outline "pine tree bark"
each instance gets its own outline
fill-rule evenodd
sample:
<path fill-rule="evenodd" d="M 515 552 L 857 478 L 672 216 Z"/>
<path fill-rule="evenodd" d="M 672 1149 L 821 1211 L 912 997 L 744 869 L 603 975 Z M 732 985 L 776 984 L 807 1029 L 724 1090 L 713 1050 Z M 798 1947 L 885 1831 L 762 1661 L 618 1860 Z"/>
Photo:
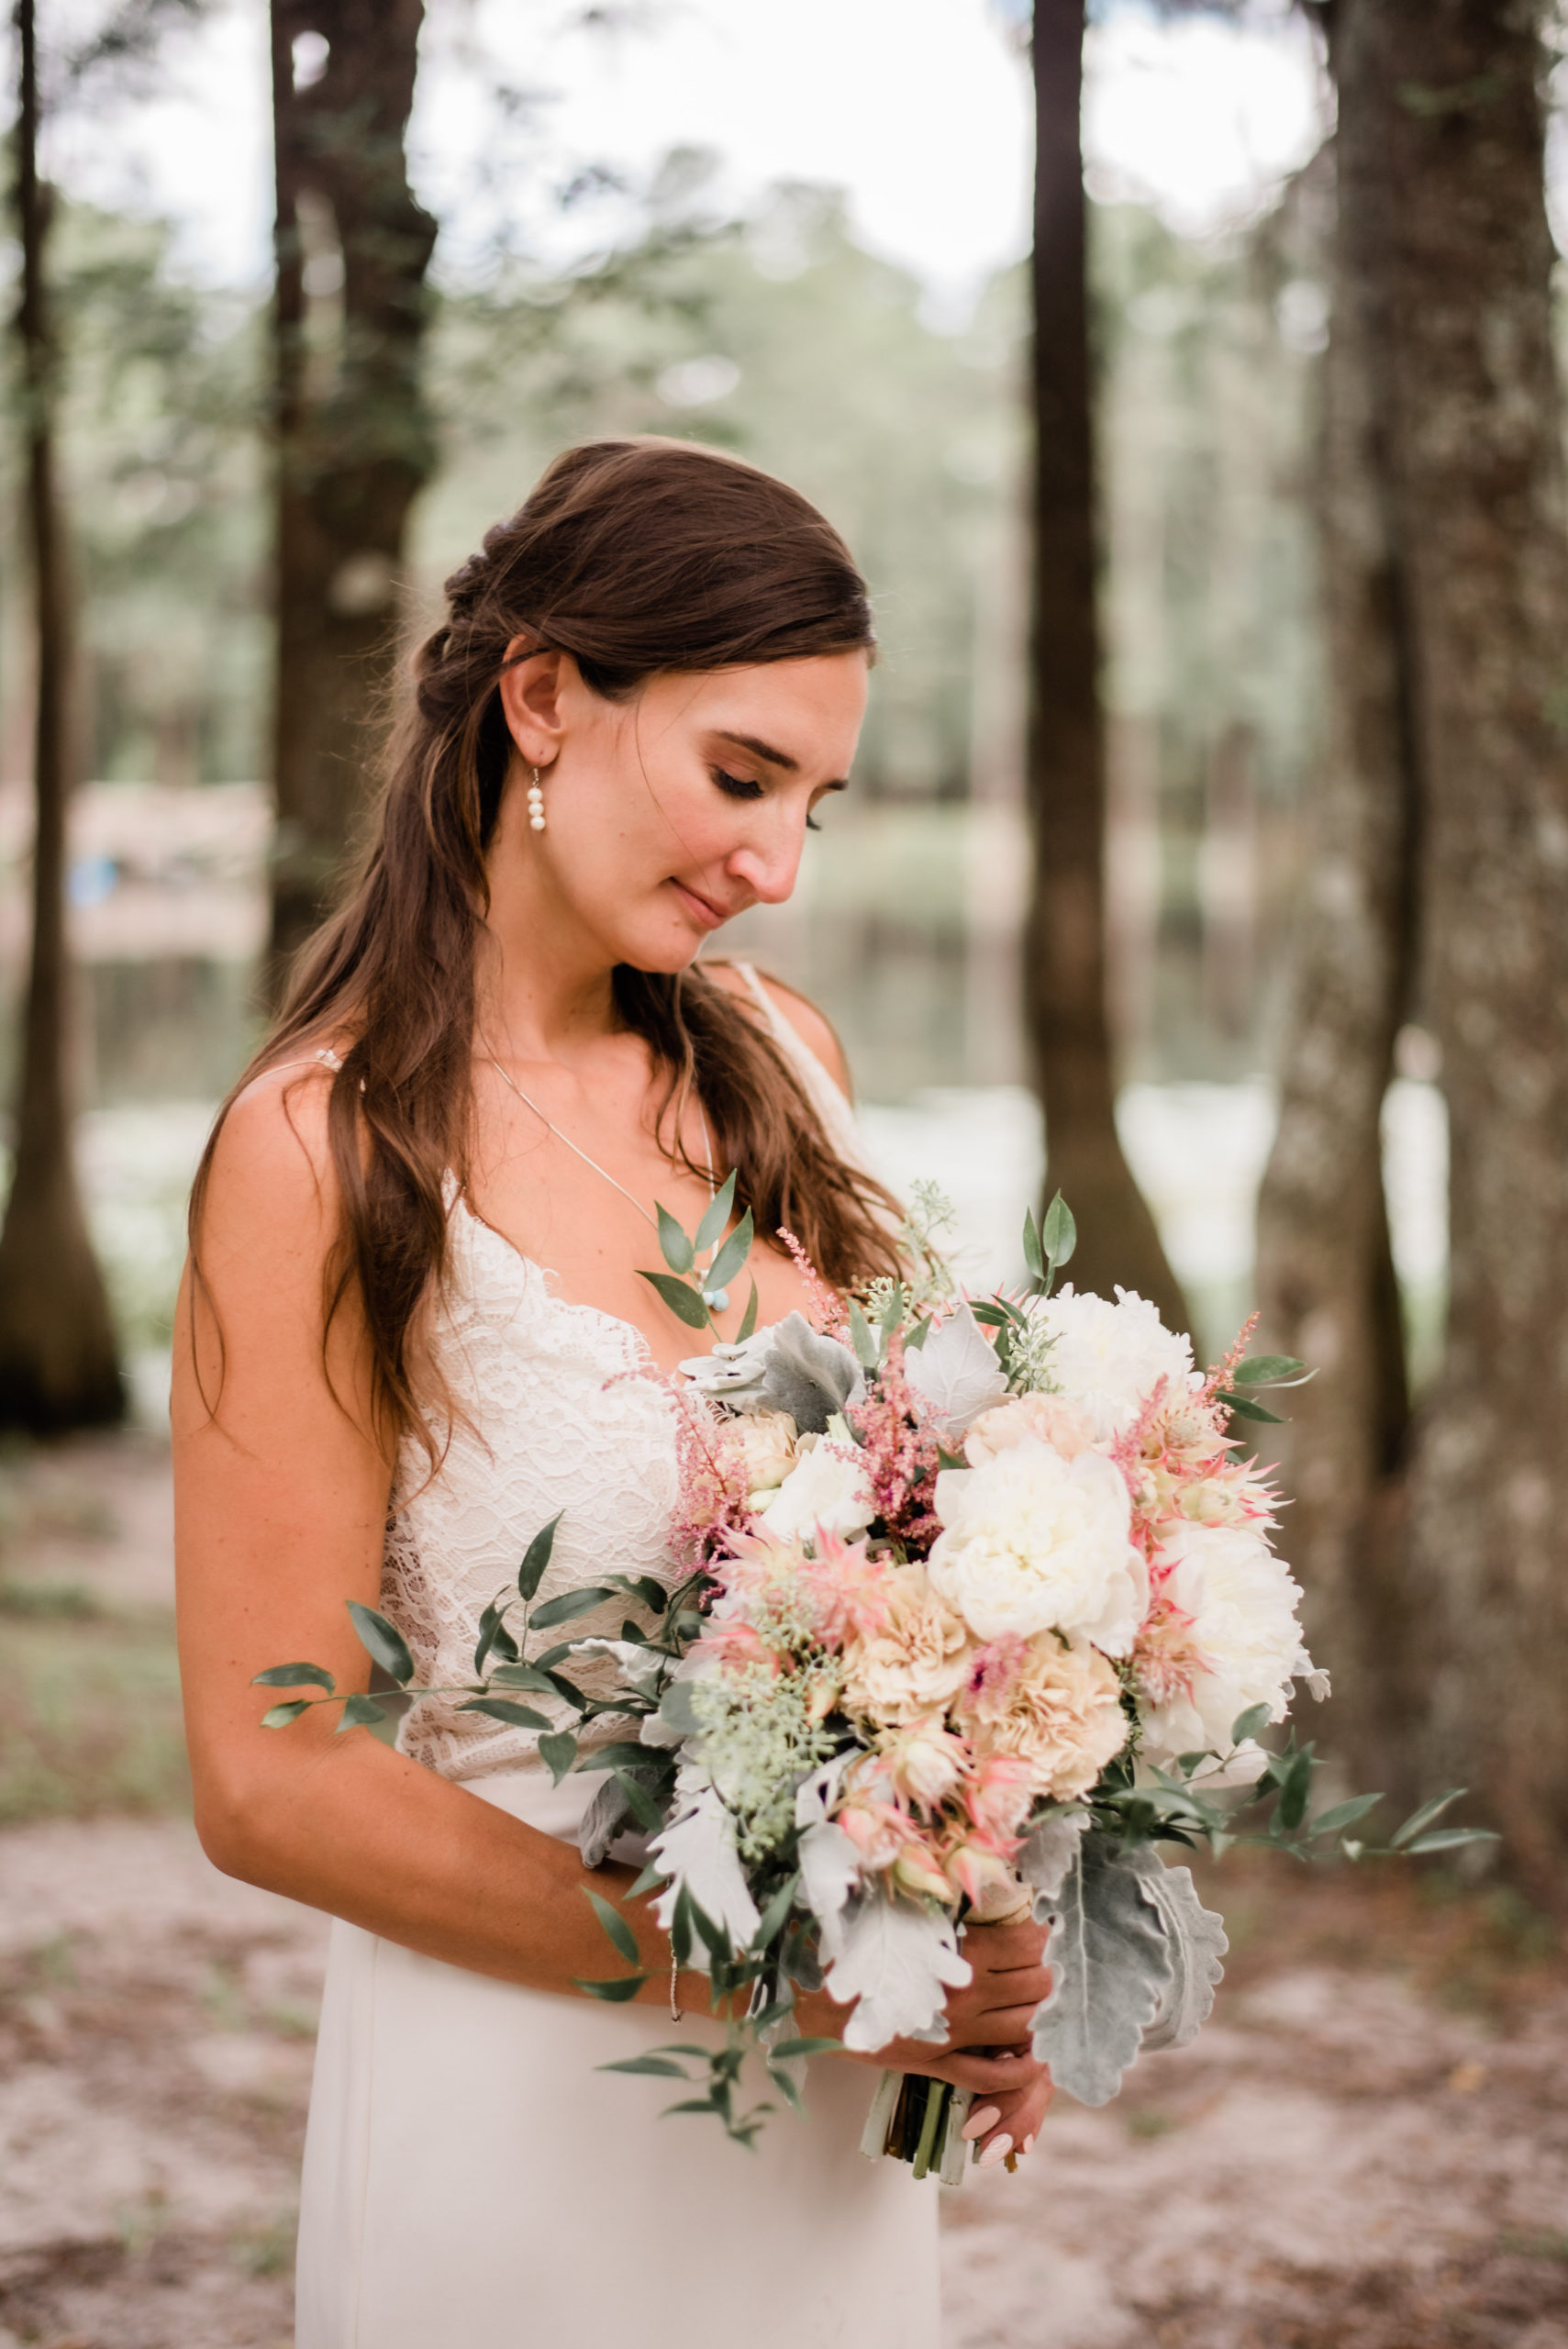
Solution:
<path fill-rule="evenodd" d="M 1568 632 L 1568 569 L 1559 391 L 1551 338 L 1552 245 L 1544 206 L 1543 62 L 1535 8 L 1518 0 L 1350 0 L 1366 77 L 1386 111 L 1389 129 L 1397 498 L 1416 658 L 1418 754 L 1425 787 L 1421 874 L 1426 1003 L 1440 1045 L 1451 1129 L 1451 1302 L 1442 1366 L 1418 1428 L 1411 1484 L 1411 1560 L 1428 1644 L 1423 1759 L 1432 1776 L 1475 1787 L 1519 1874 L 1544 1896 L 1562 1899 L 1568 1845 L 1568 1742 L 1562 1735 L 1562 1689 L 1568 1667 L 1568 719 L 1561 670 Z"/>
<path fill-rule="evenodd" d="M 1100 691 L 1101 651 L 1097 602 L 1098 562 L 1084 197 L 1080 133 L 1084 0 L 1036 0 L 1031 39 L 1037 138 L 1034 210 L 1032 392 L 1034 422 L 1033 551 L 1027 791 L 1034 849 L 1034 880 L 1024 940 L 1024 1010 L 1034 1075 L 1046 1114 L 1049 1189 L 1061 1188 L 1075 1215 L 1080 1238 L 1071 1274 L 1080 1286 L 1106 1292 L 1118 1282 L 1152 1300 L 1172 1327 L 1187 1327 L 1186 1305 L 1120 1146 L 1115 1122 L 1115 1067 L 1107 1009 L 1106 875 L 1106 723 Z"/>
<path fill-rule="evenodd" d="M 1333 1675 L 1335 1698 L 1326 1733 L 1360 1784 L 1388 1785 L 1407 1752 L 1413 1696 L 1400 1669 L 1411 1635 L 1399 1534 L 1409 1396 L 1382 1174 L 1381 1118 L 1399 1024 L 1409 1015 L 1415 946 L 1414 874 L 1419 789 L 1410 700 L 1407 597 L 1390 495 L 1391 433 L 1387 374 L 1390 190 L 1387 124 L 1361 84 L 1356 28 L 1336 25 L 1331 54 L 1344 90 L 1335 149 L 1336 217 L 1330 260 L 1332 327 L 1325 362 L 1317 519 L 1327 674 L 1327 740 L 1311 800 L 1305 905 L 1296 951 L 1296 991 L 1282 1063 L 1280 1119 L 1259 1198 L 1257 1281 L 1265 1344 L 1314 1364 L 1314 1381 L 1285 1397 L 1288 1424 L 1273 1438 L 1291 1502 L 1288 1548 L 1304 1589 L 1308 1645 Z"/>
<path fill-rule="evenodd" d="M 88 1232 L 74 1168 L 67 1068 L 70 1035 L 70 976 L 65 917 L 68 804 L 74 775 L 72 613 L 64 527 L 57 482 L 53 425 L 58 364 L 44 273 L 49 194 L 38 173 L 39 92 L 34 0 L 17 0 L 18 110 L 15 134 L 17 216 L 21 256 L 21 289 L 17 318 L 24 414 L 27 528 L 35 603 L 37 659 L 34 761 L 36 829 L 32 880 L 32 930 L 15 1126 L 15 1170 L 0 1236 L 0 1425 L 48 1433 L 117 1421 L 123 1414 L 124 1397 L 107 1297 Z"/>
<path fill-rule="evenodd" d="M 276 190 L 274 314 L 277 640 L 272 742 L 278 829 L 273 872 L 268 989 L 275 997 L 289 959 L 327 911 L 367 796 L 383 728 L 386 687 L 396 646 L 406 531 L 411 504 L 435 462 L 432 435 L 418 381 L 427 270 L 437 229 L 408 187 L 404 140 L 414 92 L 423 0 L 272 0 L 271 14 Z M 328 45 L 323 70 L 300 48 L 312 38 Z"/>

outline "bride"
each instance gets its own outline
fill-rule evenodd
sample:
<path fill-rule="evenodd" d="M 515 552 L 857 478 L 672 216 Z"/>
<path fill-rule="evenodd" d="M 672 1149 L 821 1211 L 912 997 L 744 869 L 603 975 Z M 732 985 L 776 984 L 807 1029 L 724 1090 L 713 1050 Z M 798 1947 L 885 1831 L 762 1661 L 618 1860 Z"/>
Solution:
<path fill-rule="evenodd" d="M 414 695 L 360 881 L 301 961 L 285 1012 L 221 1115 L 195 1189 L 174 1396 L 181 1634 L 199 1833 L 220 1868 L 331 1912 L 333 1930 L 303 2178 L 297 2341 L 308 2349 L 446 2349 L 617 2337 L 658 2348 L 936 2349 L 936 2190 L 857 2148 L 878 2068 L 924 2072 L 977 2092 L 972 2131 L 984 2163 L 1031 2146 L 1051 2091 L 1025 2043 L 1047 1979 L 1031 1924 L 969 1933 L 973 1980 L 948 1998 L 948 2040 L 814 2062 L 805 2121 L 779 2114 L 750 2154 L 704 2120 L 659 2118 L 670 2084 L 597 2068 L 660 2043 L 711 2032 L 704 1978 L 678 1976 L 646 1898 L 625 1906 L 651 1978 L 635 2005 L 606 2007 L 575 1987 L 615 1966 L 585 1891 L 625 1898 L 636 1861 L 585 1867 L 573 1836 L 603 1773 L 550 1778 L 532 1734 L 426 1698 L 402 1720 L 397 1749 L 317 1712 L 282 1734 L 262 1731 L 256 1671 L 305 1655 L 366 1685 L 345 1601 L 377 1603 L 399 1623 L 426 1684 L 470 1677 L 478 1617 L 544 1521 L 563 1511 L 545 1596 L 617 1571 L 674 1578 L 665 1536 L 676 1489 L 668 1380 L 693 1340 L 639 1271 L 656 1264 L 655 1201 L 690 1229 L 731 1166 L 762 1235 L 788 1224 L 830 1282 L 852 1287 L 891 1264 L 887 1197 L 862 1167 L 836 1040 L 800 997 L 698 952 L 739 912 L 789 896 L 813 809 L 846 785 L 863 710 L 873 634 L 865 590 L 840 538 L 797 494 L 753 468 L 695 446 L 646 439 L 569 451 L 448 584 L 449 615 L 417 655 Z M 752 1255 L 765 1322 L 806 1302 L 791 1257 L 770 1244 Z M 801 2030 L 833 2035 L 844 2016 L 820 1994 L 802 1999 Z"/>

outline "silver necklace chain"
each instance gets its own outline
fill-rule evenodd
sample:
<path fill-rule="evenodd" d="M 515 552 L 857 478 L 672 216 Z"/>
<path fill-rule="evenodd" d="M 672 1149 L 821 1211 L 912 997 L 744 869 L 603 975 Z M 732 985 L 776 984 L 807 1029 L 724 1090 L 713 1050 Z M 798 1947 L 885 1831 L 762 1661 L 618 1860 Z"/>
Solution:
<path fill-rule="evenodd" d="M 486 1055 L 492 1066 L 518 1098 L 531 1110 L 547 1130 L 629 1202 L 651 1226 L 658 1230 L 657 1219 L 628 1190 L 560 1129 L 556 1127 L 527 1092 L 516 1081 L 496 1056 L 487 1052 Z M 705 1113 L 698 1102 L 697 1108 L 704 1136 L 706 1174 L 710 1201 L 717 1195 L 711 1139 Z"/>

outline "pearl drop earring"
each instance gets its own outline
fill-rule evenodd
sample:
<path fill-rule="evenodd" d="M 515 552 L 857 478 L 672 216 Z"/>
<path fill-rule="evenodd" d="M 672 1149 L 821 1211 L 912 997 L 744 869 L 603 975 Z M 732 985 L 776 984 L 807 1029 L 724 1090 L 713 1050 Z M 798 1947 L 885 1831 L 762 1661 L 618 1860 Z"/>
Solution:
<path fill-rule="evenodd" d="M 537 767 L 532 770 L 532 781 L 528 792 L 528 818 L 530 827 L 535 832 L 541 832 L 547 828 L 539 771 Z"/>

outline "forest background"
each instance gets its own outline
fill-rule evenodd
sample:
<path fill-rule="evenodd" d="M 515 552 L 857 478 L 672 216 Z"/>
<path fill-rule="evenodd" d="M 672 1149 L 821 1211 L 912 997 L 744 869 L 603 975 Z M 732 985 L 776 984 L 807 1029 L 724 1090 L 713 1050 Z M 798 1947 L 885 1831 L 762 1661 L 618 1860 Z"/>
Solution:
<path fill-rule="evenodd" d="M 729 83 L 708 139 L 651 133 L 685 107 L 669 61 L 743 0 L 27 0 L 40 102 L 32 232 L 0 249 L 15 298 L 0 472 L 0 1085 L 27 1142 L 0 1239 L 0 1419 L 29 1423 L 14 1369 L 73 1319 L 49 1303 L 67 1259 L 108 1287 L 95 1375 L 129 1423 L 95 1435 L 0 1438 L 0 2349 L 18 2340 L 232 2349 L 281 2338 L 319 1920 L 219 1883 L 191 1845 L 172 1631 L 166 1388 L 186 1187 L 215 1107 L 255 1040 L 278 951 L 324 888 L 352 807 L 318 807 L 310 775 L 359 774 L 341 744 L 386 707 L 375 647 L 427 622 L 442 581 L 563 444 L 606 432 L 673 431 L 732 449 L 798 483 L 843 528 L 872 581 L 883 651 L 853 794 L 828 810 L 791 906 L 747 918 L 733 943 L 815 996 L 844 1034 L 876 1160 L 896 1187 L 933 1174 L 953 1197 L 964 1267 L 978 1283 L 1018 1275 L 1022 1209 L 1061 1174 L 1081 1210 L 1094 1285 L 1129 1276 L 1168 1299 L 1211 1356 L 1261 1302 L 1266 1336 L 1320 1366 L 1284 1427 L 1243 1430 L 1285 1466 L 1284 1535 L 1340 1693 L 1317 1717 L 1331 1777 L 1418 1793 L 1463 1776 L 1508 1840 L 1491 1869 L 1351 1870 L 1299 1887 L 1227 1866 L 1231 1975 L 1213 2029 L 1106 2116 L 1067 2115 L 1020 2199 L 966 2198 L 949 2226 L 951 2340 L 1057 2349 L 1404 2349 L 1408 2341 L 1568 2345 L 1561 2064 L 1568 1751 L 1561 1735 L 1568 1272 L 1568 805 L 1560 658 L 1568 632 L 1555 250 L 1558 14 L 1507 0 L 898 0 L 914 72 L 871 6 L 797 0 L 795 44 L 829 80 Z M 899 206 L 779 126 L 816 99 L 905 157 Z M 44 432 L 75 640 L 50 687 L 33 597 Z M 945 36 L 992 44 L 994 121 L 944 145 L 939 78 Z M 992 138 L 1017 215 L 978 262 L 961 235 Z M 35 851 L 35 780 L 73 785 L 57 875 Z M 438 155 L 419 93 L 467 92 Z M 37 952 L 50 890 L 64 901 L 62 971 Z M 92 1242 L 72 1236 L 67 1115 Z M 1258 2210 L 1257 2146 L 1268 2137 L 1278 2212 Z M 1027 144 L 1040 127 L 1031 258 Z M 417 263 L 414 310 L 382 282 Z M 347 87 L 352 138 L 323 135 Z"/>

